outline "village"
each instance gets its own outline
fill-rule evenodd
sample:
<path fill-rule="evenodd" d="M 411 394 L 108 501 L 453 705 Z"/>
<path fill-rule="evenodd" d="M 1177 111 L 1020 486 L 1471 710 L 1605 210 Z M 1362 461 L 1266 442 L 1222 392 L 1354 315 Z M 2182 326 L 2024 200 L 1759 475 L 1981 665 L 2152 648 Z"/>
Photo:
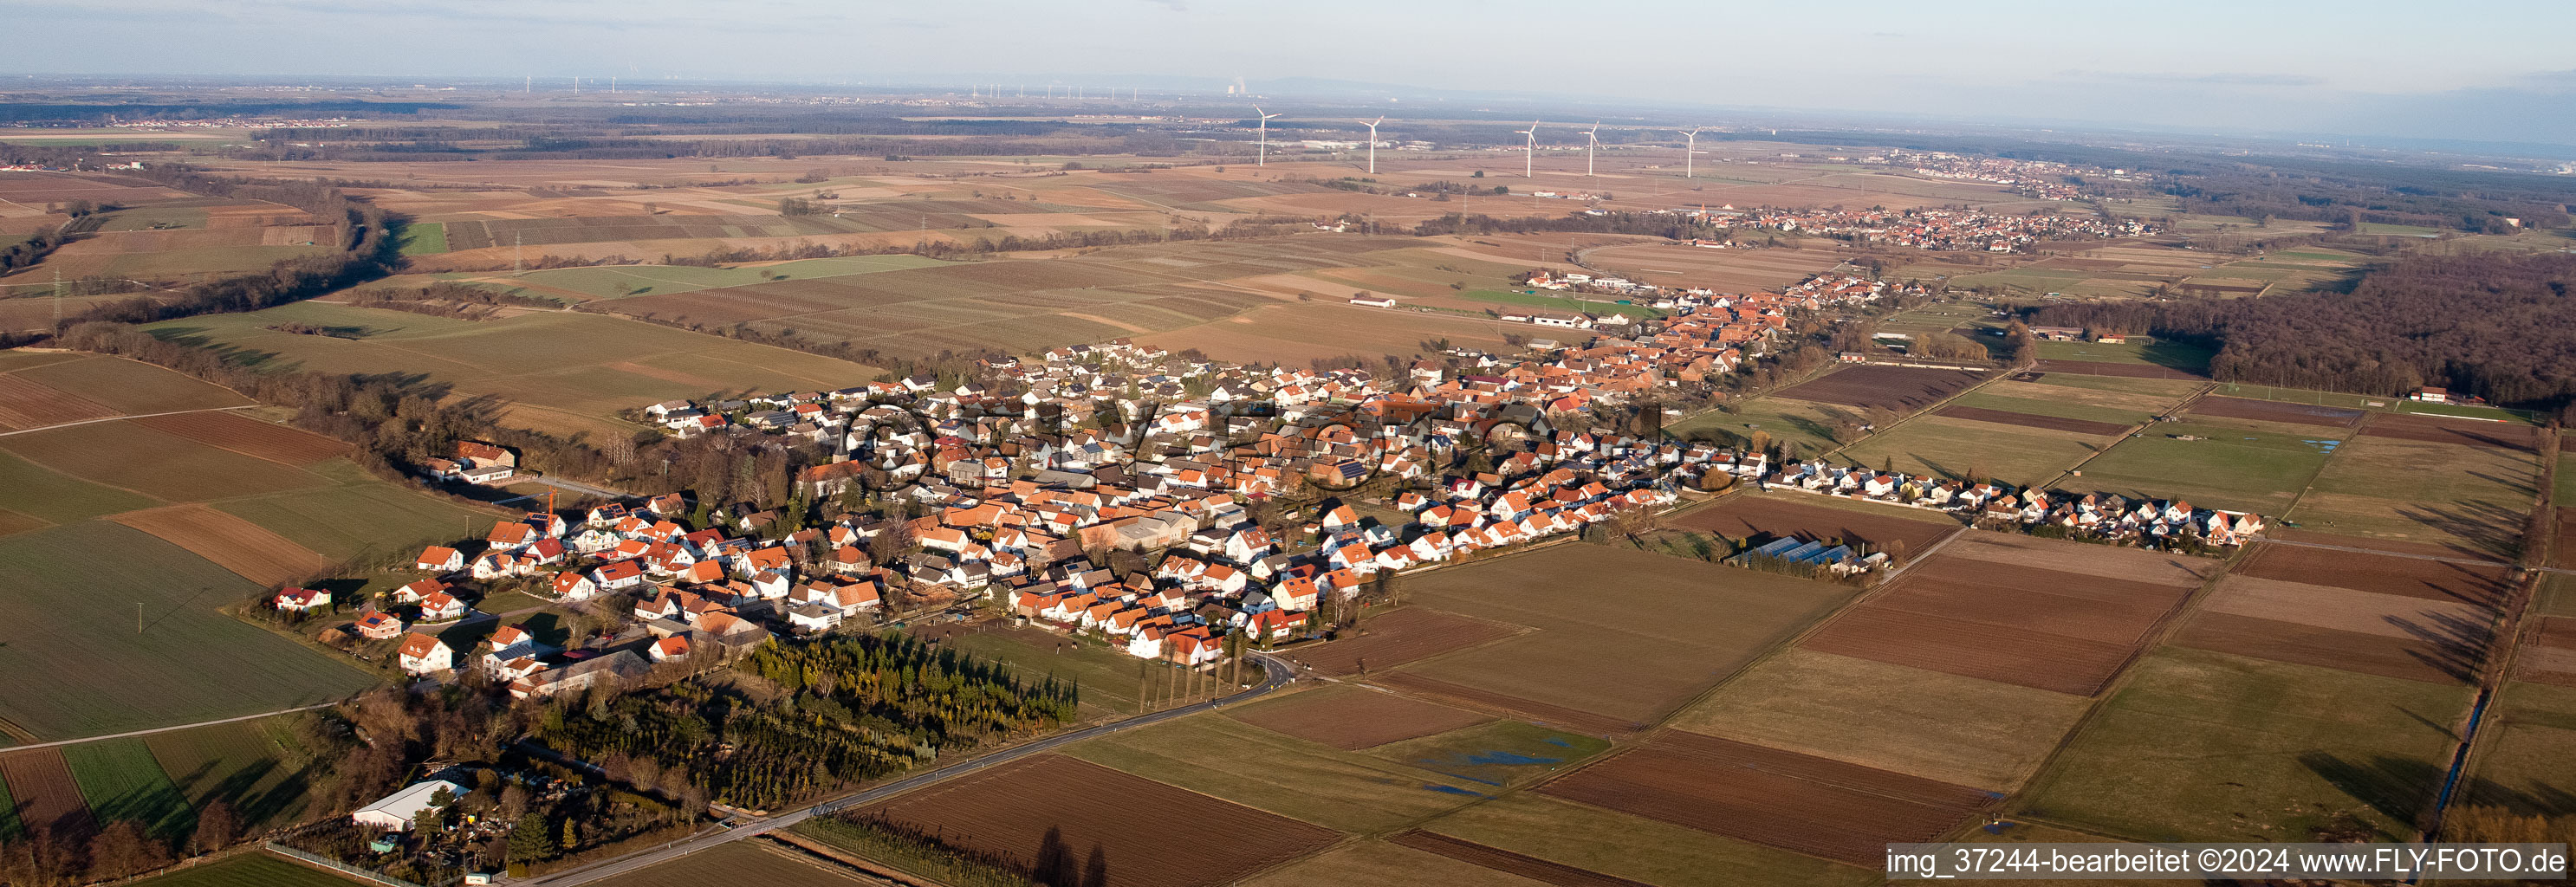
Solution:
<path fill-rule="evenodd" d="M 1983 525 L 2152 547 L 2236 546 L 2263 527 L 2256 515 L 1873 471 L 1815 459 L 1772 466 L 1768 454 L 1628 433 L 1616 417 L 1662 407 L 1653 399 L 1678 382 L 1729 373 L 1786 327 L 1790 312 L 1876 295 L 1877 282 L 1825 275 L 1786 293 L 1671 297 L 1688 311 L 1630 337 L 1510 356 L 1464 351 L 1410 365 L 1390 380 L 1358 368 L 1322 371 L 1221 365 L 1128 342 L 1054 348 L 1034 360 L 984 359 L 972 379 L 913 377 L 834 390 L 645 405 L 634 414 L 678 437 L 719 436 L 740 445 L 816 447 L 830 460 L 796 472 L 784 505 L 696 501 L 679 492 L 499 522 L 474 546 L 430 546 L 410 566 L 423 576 L 373 603 L 344 630 L 371 641 L 399 641 L 391 655 L 408 675 L 450 680 L 467 671 L 518 698 L 549 696 L 737 654 L 779 635 L 809 636 L 976 607 L 1060 632 L 1087 634 L 1138 658 L 1203 670 L 1238 656 L 1243 644 L 1271 645 L 1324 635 L 1386 576 L 1579 533 L 1747 480 L 1765 487 L 1956 513 Z M 506 624 L 465 650 L 440 639 L 441 628 L 475 616 L 469 584 L 515 583 L 539 597 L 602 615 L 599 640 L 550 644 L 526 624 Z M 439 482 L 487 486 L 510 483 L 518 464 L 510 449 L 469 440 L 421 468 Z M 1889 566 L 1888 554 L 1785 538 L 1741 557 L 1780 558 L 1846 578 Z M 331 610 L 329 592 L 289 587 L 272 598 L 278 610 Z"/>

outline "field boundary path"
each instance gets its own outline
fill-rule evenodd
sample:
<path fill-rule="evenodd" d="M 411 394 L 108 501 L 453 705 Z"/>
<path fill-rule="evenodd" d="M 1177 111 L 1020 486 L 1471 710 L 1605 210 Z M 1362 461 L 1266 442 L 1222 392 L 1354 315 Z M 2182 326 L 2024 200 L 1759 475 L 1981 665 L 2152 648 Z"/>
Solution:
<path fill-rule="evenodd" d="M 1295 673 L 1288 664 L 1263 653 L 1250 653 L 1264 667 L 1265 679 L 1260 686 L 1231 695 L 1051 736 L 910 776 L 871 789 L 817 802 L 739 826 L 699 835 L 527 882 L 554 885 L 577 885 L 625 875 L 727 843 L 795 825 L 806 819 L 886 799 L 944 781 L 1102 735 L 1198 713 L 1264 695 L 1295 680 Z"/>
<path fill-rule="evenodd" d="M 182 410 L 142 414 L 124 415 L 81 420 L 38 427 L 0 432 L 0 437 L 37 432 L 97 423 L 205 412 L 246 410 L 260 408 L 266 404 L 249 404 L 236 406 Z"/>
<path fill-rule="evenodd" d="M 20 745 L 0 746 L 0 752 L 15 752 L 58 747 L 110 740 L 137 737 L 252 720 L 318 709 L 340 704 L 339 699 L 328 702 L 318 703 L 266 712 L 171 726 L 159 727 L 120 733 Z"/>

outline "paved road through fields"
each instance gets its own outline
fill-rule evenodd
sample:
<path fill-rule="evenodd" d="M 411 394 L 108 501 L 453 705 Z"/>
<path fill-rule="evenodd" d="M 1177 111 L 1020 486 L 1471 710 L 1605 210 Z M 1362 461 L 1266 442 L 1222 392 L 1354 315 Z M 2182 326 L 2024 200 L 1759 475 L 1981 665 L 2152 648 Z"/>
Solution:
<path fill-rule="evenodd" d="M 575 885 L 591 883 L 632 873 L 697 852 L 792 825 L 817 815 L 826 815 L 843 809 L 870 804 L 919 788 L 1113 732 L 1145 726 L 1214 709 L 1219 706 L 1254 698 L 1286 685 L 1295 678 L 1294 668 L 1282 660 L 1258 652 L 1248 654 L 1265 669 L 1263 684 L 1237 694 L 1052 736 L 911 776 L 858 793 L 813 804 L 728 829 L 703 834 L 531 881 L 547 885 Z"/>

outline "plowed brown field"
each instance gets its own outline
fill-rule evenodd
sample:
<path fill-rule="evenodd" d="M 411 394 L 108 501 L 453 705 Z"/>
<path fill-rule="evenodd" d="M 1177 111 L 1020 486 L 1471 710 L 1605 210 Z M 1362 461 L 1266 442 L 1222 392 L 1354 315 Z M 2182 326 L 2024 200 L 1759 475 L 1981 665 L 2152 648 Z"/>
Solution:
<path fill-rule="evenodd" d="M 1827 759 L 1687 733 L 1667 732 L 1643 745 L 1541 786 L 1542 793 L 1709 832 L 1859 865 L 1876 865 L 1884 861 L 1885 843 L 1930 841 L 1989 803 L 1988 793 L 1975 789 Z"/>
<path fill-rule="evenodd" d="M 0 428 L 13 430 L 37 428 L 61 423 L 114 416 L 117 412 L 91 400 L 15 374 L 0 374 Z"/>
<path fill-rule="evenodd" d="M 228 412 L 203 411 L 141 418 L 132 421 L 160 431 L 242 454 L 290 465 L 305 465 L 346 454 L 350 448 L 346 443 L 291 427 L 260 421 Z"/>
<path fill-rule="evenodd" d="M 1333 831 L 1064 756 L 1048 754 L 1017 761 L 866 807 L 867 812 L 941 836 L 945 842 L 1029 864 L 1037 863 L 1042 847 L 1057 846 L 1081 865 L 1082 884 L 1109 887 L 1201 887 L 1232 882 L 1258 870 L 1313 852 L 1337 839 Z M 1103 877 L 1092 877 L 1095 854 Z"/>
<path fill-rule="evenodd" d="M 294 582 L 328 565 L 320 555 L 266 529 L 203 504 L 190 504 L 128 512 L 113 516 L 113 520 L 171 542 L 257 584 L 271 586 Z"/>
<path fill-rule="evenodd" d="M 1941 416 L 1985 422 L 2099 435 L 2118 435 L 2127 431 L 2130 426 L 2104 422 L 2028 414 L 1977 407 L 1951 406 L 1936 412 Z"/>
<path fill-rule="evenodd" d="M 1313 667 L 1317 673 L 1332 676 L 1346 676 L 1368 671 L 1374 672 L 1511 635 L 1515 631 L 1502 625 L 1411 606 L 1364 620 L 1365 634 L 1356 629 L 1346 629 L 1332 642 L 1296 648 L 1284 654 L 1290 661 Z"/>
<path fill-rule="evenodd" d="M 2360 410 L 2336 408 L 2211 395 L 2195 402 L 2189 413 L 2196 416 L 2208 416 L 2336 427 L 2350 427 L 2364 414 Z"/>
<path fill-rule="evenodd" d="M 1444 698 L 1468 704 L 1486 707 L 1548 725 L 1573 729 L 1596 735 L 1632 732 L 1644 728 L 1641 724 L 1418 676 L 1410 673 L 1400 672 L 1372 679 L 1376 683 L 1414 693 Z"/>
<path fill-rule="evenodd" d="M 95 831 L 96 823 L 64 760 L 56 750 L 50 749 L 0 753 L 0 782 L 5 782 L 10 800 L 18 807 L 18 820 L 25 829 L 49 828 L 58 840 L 68 837 L 81 838 Z"/>
<path fill-rule="evenodd" d="M 2460 602 L 2491 607 L 2500 605 L 2511 592 L 2510 567 L 2490 567 L 2299 546 L 2261 543 L 2232 570 L 2236 575 L 2330 586 L 2363 591 Z"/>
<path fill-rule="evenodd" d="M 2173 638 L 2172 644 L 2281 662 L 2324 667 L 2364 674 L 2434 683 L 2467 683 L 2472 679 L 2471 662 L 2438 656 L 2421 643 L 2405 639 L 2315 627 L 2301 624 L 2218 612 L 2197 613 Z"/>
<path fill-rule="evenodd" d="M 1490 721 L 1489 716 L 1389 693 L 1363 689 L 1330 689 L 1312 691 L 1230 712 L 1232 717 L 1262 728 L 1344 749 L 1360 749 L 1434 734 Z"/>
<path fill-rule="evenodd" d="M 1839 370 L 1820 378 L 1778 391 L 1778 397 L 1864 408 L 1876 406 L 1903 412 L 1921 409 L 1985 379 L 1985 372 L 1876 365 L 1862 365 Z"/>
<path fill-rule="evenodd" d="M 1387 838 L 1388 843 L 1423 851 L 1561 887 L 1652 887 L 1644 883 L 1562 864 L 1449 836 L 1417 830 L 1410 830 Z"/>

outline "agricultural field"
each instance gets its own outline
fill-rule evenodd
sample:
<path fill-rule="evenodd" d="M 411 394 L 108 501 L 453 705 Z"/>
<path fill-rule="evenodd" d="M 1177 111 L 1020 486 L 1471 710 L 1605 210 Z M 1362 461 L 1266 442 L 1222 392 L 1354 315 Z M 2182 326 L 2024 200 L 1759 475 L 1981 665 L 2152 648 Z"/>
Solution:
<path fill-rule="evenodd" d="M 1399 670 L 1379 683 L 1512 712 L 1597 733 L 1658 719 L 1850 597 L 1855 589 L 1624 548 L 1569 543 L 1409 578 L 1406 596 L 1413 606 L 1449 610 L 1537 630 Z M 1578 609 L 1564 606 L 1569 595 L 1592 603 Z M 1604 657 L 1602 650 L 1624 650 L 1621 656 Z M 1575 719 L 1550 719 L 1566 711 Z"/>
<path fill-rule="evenodd" d="M 1761 249 L 1702 249 L 1680 243 L 1650 242 L 1588 249 L 1583 252 L 1587 263 L 1633 275 L 1632 279 L 1660 286 L 1703 287 L 1726 293 L 1779 290 L 1835 268 L 1849 256 L 1834 243 L 1818 241 L 1815 245 Z"/>
<path fill-rule="evenodd" d="M 2043 374 L 2038 381 L 1998 380 L 1954 401 L 1960 406 L 1997 410 L 2031 416 L 2070 419 L 2112 425 L 2122 429 L 2145 422 L 2165 413 L 2198 387 L 2186 384 L 2178 385 L 2144 380 L 2122 380 L 2166 386 L 2162 391 L 2131 391 L 2052 383 L 2062 379 L 2098 381 L 2108 377 L 2050 377 Z"/>
<path fill-rule="evenodd" d="M 1517 721 L 1498 721 L 1370 748 L 1370 755 L 1409 765 L 1489 791 L 1522 785 L 1574 766 L 1610 748 L 1608 740 Z"/>
<path fill-rule="evenodd" d="M 2239 655 L 2348 670 L 2385 677 L 2449 684 L 2470 684 L 2484 667 L 2494 640 L 2494 627 L 2511 587 L 2504 570 L 2436 561 L 2273 544 L 2258 545 L 2219 586 L 2173 643 Z"/>
<path fill-rule="evenodd" d="M 2272 516 L 2283 514 L 2324 466 L 2339 442 L 2321 429 L 2292 434 L 2192 422 L 2158 423 L 2084 464 L 2083 487 L 2139 498 L 2187 500 L 2197 507 L 2245 511 Z"/>
<path fill-rule="evenodd" d="M 19 615 L 0 628 L 0 673 L 52 676 L 0 697 L 0 718 L 40 739 L 71 738 L 258 712 L 340 698 L 374 684 L 376 678 L 352 665 L 215 611 L 248 598 L 260 587 L 206 560 L 138 530 L 100 520 L 83 522 L 0 537 L 0 572 L 13 577 L 5 591 L 7 605 Z"/>
<path fill-rule="evenodd" d="M 237 854 L 170 873 L 128 883 L 136 887 L 351 887 L 365 883 L 264 853 Z"/>
<path fill-rule="evenodd" d="M 443 278 L 486 283 L 497 288 L 518 288 L 533 297 L 585 296 L 596 300 L 674 294 L 729 287 L 749 286 L 787 279 L 802 280 L 947 265 L 939 260 L 907 255 L 865 255 L 711 267 L 682 265 L 617 265 L 537 270 L 509 276 L 466 273 L 442 274 Z"/>
<path fill-rule="evenodd" d="M 1228 718 L 1200 715 L 1122 731 L 1069 746 L 1064 754 L 1109 768 L 1247 807 L 1326 829 L 1366 833 L 1395 828 L 1451 810 L 1488 794 L 1494 786 L 1370 754 L 1344 751 Z"/>
<path fill-rule="evenodd" d="M 1508 850 L 1577 871 L 1670 887 L 1731 887 L 1752 883 L 1826 887 L 1857 887 L 1881 881 L 1877 865 L 1846 865 L 1679 824 L 1531 792 L 1522 792 L 1467 807 L 1423 825 L 1422 830 L 1448 839 Z M 1569 879 L 1548 881 L 1557 884 L 1600 883 Z"/>
<path fill-rule="evenodd" d="M 2052 427 L 2034 427 L 2034 423 L 2071 424 L 2075 421 L 2001 413 L 1998 417 L 2019 420 L 2005 423 L 1956 406 L 1943 408 L 1937 415 L 1915 417 L 1842 450 L 1835 459 L 1850 465 L 1976 482 L 1991 480 L 2019 485 L 2044 484 L 2088 457 L 2109 448 L 2118 438 Z"/>
<path fill-rule="evenodd" d="M 1992 800 L 1985 791 L 1827 759 L 1682 732 L 1665 732 L 1637 747 L 1539 787 L 1542 794 L 1858 866 L 1883 862 L 1886 843 L 1929 841 L 1960 825 Z"/>
<path fill-rule="evenodd" d="M 293 739 L 286 722 L 278 718 L 230 723 L 155 734 L 143 739 L 160 768 L 195 810 L 219 800 L 233 807 L 240 822 L 250 829 L 299 821 L 305 810 L 307 785 L 303 768 L 294 762 L 299 756 L 288 750 Z"/>
<path fill-rule="evenodd" d="M 503 401 L 502 421 L 553 433 L 633 434 L 642 427 L 616 418 L 619 412 L 662 400 L 705 397 L 714 392 L 834 389 L 873 380 L 882 371 L 846 361 L 592 313 L 542 312 L 477 322 L 305 301 L 246 314 L 208 315 L 152 324 L 146 329 L 164 338 L 237 349 L 234 358 L 248 365 L 336 373 L 426 373 L 426 384 L 451 384 L 454 395 L 496 397 Z M 334 329 L 350 337 L 290 334 L 268 328 L 289 321 Z"/>
<path fill-rule="evenodd" d="M 2429 442 L 2371 434 L 2369 429 L 2393 417 L 2376 414 L 2361 434 L 2340 446 L 2287 517 L 2308 530 L 2410 546 L 2426 546 L 2483 558 L 2512 558 L 2520 550 L 2525 523 L 2538 491 L 2539 471 L 2530 453 L 2517 449 Z"/>
<path fill-rule="evenodd" d="M 1387 841 L 1364 841 L 1347 843 L 1256 876 L 1242 883 L 1248 887 L 1335 887 L 1348 884 L 1385 885 L 1389 887 L 1538 887 L 1543 884 L 1568 883 L 1562 880 L 1542 880 L 1511 873 L 1509 863 L 1498 867 L 1484 860 L 1450 855 L 1450 848 L 1422 849 Z"/>
<path fill-rule="evenodd" d="M 1358 625 L 1331 642 L 1298 647 L 1281 654 L 1289 661 L 1327 676 L 1344 677 L 1391 669 L 1412 662 L 1478 646 L 1517 633 L 1513 626 L 1414 607 L 1365 616 Z"/>
<path fill-rule="evenodd" d="M 2207 348 L 2177 341 L 2158 340 L 2141 337 L 2124 343 L 2046 341 L 2037 342 L 2038 356 L 2042 361 L 2090 364 L 2113 363 L 2165 368 L 2179 372 L 2204 373 L 2214 352 Z"/>
<path fill-rule="evenodd" d="M 194 813 L 189 800 L 170 780 L 142 739 L 127 738 L 62 746 L 62 754 L 94 816 L 101 822 L 132 821 L 144 826 L 148 833 L 166 840 L 184 836 L 194 829 Z"/>
<path fill-rule="evenodd" d="M 2576 687 L 2564 680 L 2553 683 L 2527 680 L 2508 682 L 2488 714 L 2479 746 L 2472 754 L 2457 801 L 2459 805 L 2500 807 L 2517 815 L 2562 816 L 2568 814 L 2566 786 L 2576 785 L 2576 759 L 2565 754 L 2568 742 L 2576 739 Z M 2550 646 L 2546 652 L 2554 658 L 2566 660 L 2567 646 Z M 2536 652 L 2526 647 L 2524 656 Z"/>
<path fill-rule="evenodd" d="M 12 752 L 0 751 L 0 785 L 5 785 L 11 801 L 15 825 L 21 834 L 34 829 L 47 829 L 58 835 L 88 835 L 94 833 L 97 824 L 63 756 L 56 748 Z"/>
<path fill-rule="evenodd" d="M 2124 685 L 2036 780 L 2011 813 L 2123 838 L 2151 841 L 2308 841 L 2326 833 L 2404 841 L 2417 826 L 2414 817 L 2438 788 L 2455 741 L 2451 728 L 2467 713 L 2472 693 L 2466 688 L 2178 647 L 2165 647 L 2138 661 Z"/>
<path fill-rule="evenodd" d="M 1335 832 L 1061 755 L 1043 755 L 928 787 L 866 808 L 869 813 L 924 829 L 948 828 L 949 839 L 983 852 L 1031 863 L 1048 847 L 1062 847 L 1112 887 L 1193 887 L 1222 884 L 1322 848 L 1337 838 Z M 1103 804 L 1154 813 L 1159 827 L 1139 830 L 1120 817 L 1104 814 Z M 965 821 L 977 824 L 972 834 L 959 835 L 952 827 Z M 1195 848 L 1188 855 L 1165 852 L 1175 846 Z M 1259 841 L 1239 840 L 1246 835 L 1262 835 Z"/>
<path fill-rule="evenodd" d="M 2088 707 L 2084 697 L 1793 647 L 1766 658 L 1669 722 L 1677 729 L 1973 787 L 2008 791 L 2027 779 Z"/>
<path fill-rule="evenodd" d="M 2126 578 L 2079 574 L 1943 552 L 1913 566 L 1892 588 L 1841 614 L 1803 642 L 1804 649 L 2079 696 L 2097 694 L 2140 649 L 2149 631 L 2175 611 L 2197 584 L 2195 574 L 2171 567 L 2150 574 L 2153 562 L 2172 558 L 2135 549 L 2105 549 L 2097 559 L 2146 566 Z M 2075 549 L 2080 543 L 2015 538 L 2019 542 Z M 1979 549 L 1986 534 L 1972 534 L 1962 550 Z"/>
<path fill-rule="evenodd" d="M 1346 686 L 1333 686 L 1261 701 L 1226 711 L 1229 717 L 1276 732 L 1346 750 L 1359 750 L 1490 722 L 1490 716 L 1399 695 Z"/>
<path fill-rule="evenodd" d="M 1858 411 L 1846 407 L 1812 403 L 1779 396 L 1766 396 L 1731 404 L 1733 411 L 1710 409 L 1667 426 L 1667 433 L 1686 439 L 1715 438 L 1722 441 L 1744 442 L 1758 432 L 1781 444 L 1795 446 L 1801 455 L 1812 456 L 1836 449 L 1840 445 L 1833 434 L 1837 425 L 1847 425 L 1855 429 L 1866 421 Z"/>
<path fill-rule="evenodd" d="M 1862 409 L 1879 408 L 1902 413 L 1922 409 L 1987 379 L 1986 372 L 1871 365 L 1845 367 L 1820 378 L 1776 392 L 1779 397 Z"/>
<path fill-rule="evenodd" d="M 251 400 L 219 387 L 164 368 L 120 358 L 97 355 L 64 355 L 69 359 L 34 362 L 0 369 L 0 431 L 36 429 L 62 423 L 120 416 L 253 405 Z"/>

